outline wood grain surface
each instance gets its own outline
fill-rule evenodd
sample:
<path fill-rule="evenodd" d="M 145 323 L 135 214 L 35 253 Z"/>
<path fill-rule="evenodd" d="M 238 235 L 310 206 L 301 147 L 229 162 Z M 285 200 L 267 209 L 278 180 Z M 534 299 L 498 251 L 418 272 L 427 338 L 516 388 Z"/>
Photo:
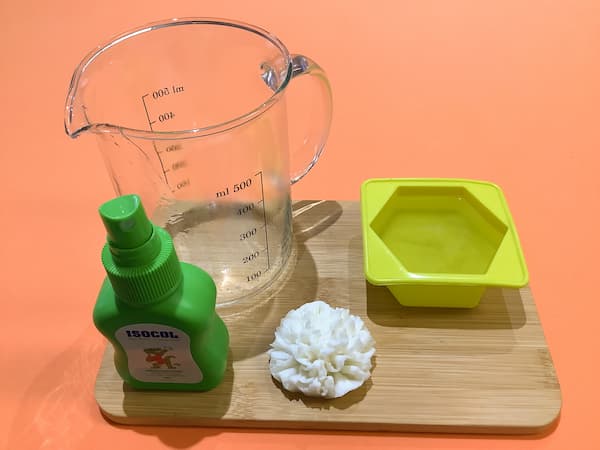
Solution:
<path fill-rule="evenodd" d="M 530 289 L 488 289 L 478 308 L 468 310 L 409 308 L 400 306 L 386 288 L 368 285 L 363 276 L 360 208 L 358 202 L 302 201 L 294 204 L 295 246 L 290 262 L 279 280 L 267 290 L 237 307 L 219 311 L 228 325 L 231 336 L 229 366 L 222 384 L 210 392 L 191 393 L 136 391 L 124 384 L 114 370 L 112 348 L 108 346 L 97 377 L 95 394 L 100 409 L 109 420 L 124 424 L 370 430 L 527 434 L 543 432 L 555 422 L 561 410 L 561 395 L 552 360 L 547 347 Z M 316 298 L 347 308 L 364 320 L 376 341 L 375 363 L 371 378 L 360 388 L 339 399 L 323 400 L 285 392 L 270 376 L 266 354 L 280 320 L 288 311 Z"/>

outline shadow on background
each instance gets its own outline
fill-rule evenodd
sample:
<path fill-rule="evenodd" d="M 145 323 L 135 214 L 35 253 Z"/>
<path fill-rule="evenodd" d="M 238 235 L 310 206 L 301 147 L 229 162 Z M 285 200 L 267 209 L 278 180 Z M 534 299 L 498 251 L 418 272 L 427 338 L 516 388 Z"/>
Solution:
<path fill-rule="evenodd" d="M 7 437 L 7 449 L 37 450 L 42 448 L 46 450 L 62 450 L 86 448 L 95 427 L 100 423 L 105 426 L 104 422 L 97 420 L 97 408 L 94 398 L 94 382 L 105 345 L 103 339 L 92 326 L 88 326 L 71 346 L 56 355 L 33 379 L 20 402 Z M 40 340 L 40 351 L 45 348 Z"/>

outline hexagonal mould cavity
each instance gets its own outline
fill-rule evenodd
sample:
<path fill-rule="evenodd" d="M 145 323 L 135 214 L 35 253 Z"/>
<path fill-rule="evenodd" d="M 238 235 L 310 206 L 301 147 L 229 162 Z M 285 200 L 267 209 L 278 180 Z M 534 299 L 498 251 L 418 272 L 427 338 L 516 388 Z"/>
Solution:
<path fill-rule="evenodd" d="M 486 273 L 508 229 L 506 225 L 464 187 L 410 186 L 400 186 L 394 192 L 370 224 L 373 230 L 397 259 L 411 273 L 469 274 L 482 274 Z"/>

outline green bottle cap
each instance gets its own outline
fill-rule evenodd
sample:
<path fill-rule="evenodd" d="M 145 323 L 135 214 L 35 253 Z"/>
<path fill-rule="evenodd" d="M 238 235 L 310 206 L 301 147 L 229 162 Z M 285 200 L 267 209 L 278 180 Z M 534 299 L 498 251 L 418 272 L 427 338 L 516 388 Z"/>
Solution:
<path fill-rule="evenodd" d="M 160 301 L 178 287 L 182 279 L 181 268 L 170 236 L 166 231 L 152 224 L 145 212 L 140 199 L 137 195 L 125 195 L 111 200 L 100 206 L 99 212 L 107 232 L 107 243 L 102 250 L 102 261 L 117 298 L 129 304 L 145 305 Z"/>
<path fill-rule="evenodd" d="M 148 219 L 142 206 L 140 199 L 137 195 L 126 195 L 107 202 L 100 207 L 99 211 L 108 235 L 108 241 L 111 246 L 123 249 L 135 248 L 140 246 L 150 239 L 153 231 L 152 223 Z"/>

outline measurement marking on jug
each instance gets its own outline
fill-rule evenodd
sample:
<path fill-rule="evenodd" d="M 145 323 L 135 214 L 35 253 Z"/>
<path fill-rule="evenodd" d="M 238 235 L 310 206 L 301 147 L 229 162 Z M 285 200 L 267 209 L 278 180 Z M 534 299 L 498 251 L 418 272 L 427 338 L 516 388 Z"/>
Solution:
<path fill-rule="evenodd" d="M 154 100 L 158 100 L 168 95 L 180 93 L 184 92 L 184 86 L 182 85 L 179 86 L 173 85 L 170 87 L 164 87 L 156 90 L 152 92 L 152 97 Z"/>
<path fill-rule="evenodd" d="M 247 282 L 249 282 L 253 281 L 257 279 L 262 275 L 262 271 L 259 270 L 248 276 L 247 277 Z"/>
<path fill-rule="evenodd" d="M 179 144 L 173 144 L 168 146 L 163 150 L 168 153 L 177 151 L 182 149 L 183 147 Z M 163 152 L 158 152 L 161 153 Z"/>
<path fill-rule="evenodd" d="M 252 178 L 248 178 L 238 183 L 234 183 L 232 189 L 230 190 L 229 186 L 226 186 L 225 189 L 216 192 L 216 197 L 221 198 L 227 196 L 231 193 L 239 192 L 248 188 L 252 185 Z"/>
<path fill-rule="evenodd" d="M 142 102 L 145 112 L 150 128 L 151 131 L 154 131 L 152 125 L 156 122 L 151 120 L 147 107 L 145 99 L 149 94 L 146 94 L 141 97 Z M 156 146 L 155 149 L 156 151 Z"/>
<path fill-rule="evenodd" d="M 255 177 L 259 177 L 260 181 L 261 193 L 261 198 L 260 202 L 262 205 L 265 237 L 266 252 L 267 258 L 267 270 L 271 269 L 270 268 L 270 256 L 269 247 L 268 232 L 266 212 L 265 204 L 264 199 L 265 198 L 264 194 L 264 190 L 263 175 L 262 171 L 260 171 L 255 174 Z"/>
<path fill-rule="evenodd" d="M 255 205 L 253 202 L 247 204 L 242 207 L 237 209 L 237 215 L 239 215 L 241 216 L 246 214 L 254 209 Z"/>
<path fill-rule="evenodd" d="M 255 236 L 257 232 L 257 228 L 255 227 L 245 232 L 240 234 L 240 241 L 243 241 L 250 238 Z"/>
<path fill-rule="evenodd" d="M 181 189 L 189 185 L 190 184 L 190 180 L 188 179 L 184 179 L 186 180 L 183 180 L 176 185 L 177 189 Z"/>
<path fill-rule="evenodd" d="M 166 184 L 171 187 L 172 192 L 175 192 L 189 185 L 190 183 L 189 179 L 183 180 L 176 184 L 176 189 L 172 188 L 168 178 L 168 172 L 177 170 L 186 167 L 186 162 L 183 160 L 176 161 L 170 164 L 170 169 L 166 167 L 161 154 L 165 152 L 174 152 L 182 149 L 181 144 L 172 144 L 167 146 L 163 151 L 159 151 L 155 141 L 152 141 L 152 145 L 157 156 L 161 167 Z M 152 120 L 147 106 L 146 99 L 151 94 L 143 94 L 141 98 L 149 127 L 151 131 L 155 131 L 153 126 L 158 120 Z M 170 93 L 169 88 L 162 88 L 152 93 L 152 98 L 156 100 Z M 171 111 L 162 113 L 157 118 L 160 123 L 173 119 L 176 115 Z M 183 86 L 172 86 L 172 92 L 176 93 L 183 92 Z"/>
<path fill-rule="evenodd" d="M 219 191 L 216 193 L 216 197 L 219 198 L 224 197 L 228 195 L 229 195 L 229 190 L 228 186 L 225 190 Z"/>
<path fill-rule="evenodd" d="M 259 257 L 260 253 L 259 251 L 256 251 L 252 253 L 243 257 L 242 259 L 242 263 L 245 264 L 246 264 L 254 260 Z"/>
<path fill-rule="evenodd" d="M 233 191 L 233 192 L 237 192 L 245 189 L 251 186 L 252 184 L 252 179 L 250 178 L 247 179 L 242 181 L 242 182 L 234 184 Z"/>
<path fill-rule="evenodd" d="M 147 107 L 145 99 L 149 94 L 144 94 L 141 98 L 149 126 L 151 131 L 155 131 L 154 130 L 152 125 L 157 121 L 151 121 L 149 113 Z M 169 184 L 164 165 L 161 157 L 156 146 L 156 142 L 152 140 L 152 144 L 156 154 L 157 154 L 165 179 L 165 183 Z"/>
<path fill-rule="evenodd" d="M 158 119 L 161 123 L 172 119 L 176 116 L 175 115 L 172 111 L 167 111 L 169 112 L 164 112 L 166 113 L 159 114 Z"/>
<path fill-rule="evenodd" d="M 184 160 L 180 160 L 173 162 L 171 165 L 172 170 L 176 171 L 177 170 L 187 167 L 187 162 Z"/>

